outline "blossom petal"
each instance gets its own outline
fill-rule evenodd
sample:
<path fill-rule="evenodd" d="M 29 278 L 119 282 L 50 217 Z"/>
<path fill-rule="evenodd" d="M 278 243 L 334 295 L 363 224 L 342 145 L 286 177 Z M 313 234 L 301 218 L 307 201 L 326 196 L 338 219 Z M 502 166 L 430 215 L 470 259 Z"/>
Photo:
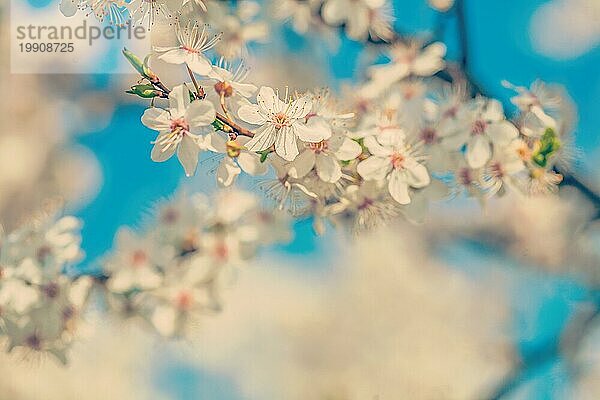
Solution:
<path fill-rule="evenodd" d="M 152 150 L 151 155 L 151 159 L 155 162 L 163 162 L 167 160 L 172 157 L 177 147 L 172 145 L 168 147 L 168 148 L 164 145 L 155 144 Z M 157 137 L 156 141 L 160 141 L 164 137 L 171 134 L 169 132 L 164 132 Z"/>
<path fill-rule="evenodd" d="M 198 127 L 205 126 L 209 125 L 213 123 L 215 119 L 215 110 L 213 104 L 208 101 L 204 100 L 196 100 L 190 104 L 185 113 L 185 118 L 190 127 Z"/>
<path fill-rule="evenodd" d="M 283 127 L 277 132 L 275 144 L 275 150 L 277 154 L 283 158 L 288 161 L 293 161 L 299 153 L 297 145 L 297 137 L 295 131 L 292 127 Z"/>
<path fill-rule="evenodd" d="M 302 178 L 308 174 L 312 170 L 315 165 L 316 161 L 315 153 L 311 149 L 306 149 L 299 154 L 289 166 L 288 175 L 294 178 Z"/>
<path fill-rule="evenodd" d="M 186 50 L 179 48 L 174 48 L 169 50 L 157 57 L 161 60 L 171 64 L 182 64 L 186 62 L 188 58 L 188 53 Z"/>
<path fill-rule="evenodd" d="M 347 5 L 345 1 L 341 0 L 330 0 L 323 6 L 322 13 L 323 18 L 328 24 L 335 25 L 339 24 L 345 20 L 347 14 L 350 10 L 347 9 Z"/>
<path fill-rule="evenodd" d="M 356 40 L 360 40 L 366 37 L 368 33 L 370 21 L 369 20 L 369 14 L 368 10 L 362 10 L 358 9 L 359 6 L 354 4 L 346 6 L 354 8 L 347 15 L 346 34 L 351 38 Z"/>
<path fill-rule="evenodd" d="M 335 183 L 341 178 L 342 174 L 341 167 L 338 161 L 332 156 L 324 154 L 316 154 L 316 168 L 319 178 L 325 182 Z"/>
<path fill-rule="evenodd" d="M 210 73 L 212 69 L 212 65 L 208 59 L 204 55 L 198 54 L 193 54 L 187 58 L 186 62 L 189 68 L 195 73 L 206 76 Z"/>
<path fill-rule="evenodd" d="M 286 108 L 286 104 L 280 100 L 278 96 L 273 89 L 269 87 L 265 86 L 261 87 L 257 96 L 257 104 L 263 112 L 270 113 L 274 112 L 276 113 L 281 111 Z"/>
<path fill-rule="evenodd" d="M 236 93 L 244 97 L 251 97 L 258 89 L 255 85 L 235 82 L 231 82 L 231 84 Z"/>
<path fill-rule="evenodd" d="M 393 152 L 389 149 L 381 145 L 374 136 L 369 136 L 364 139 L 364 144 L 367 148 L 371 154 L 381 157 L 388 157 Z"/>
<path fill-rule="evenodd" d="M 204 137 L 204 143 L 207 149 L 214 152 L 220 153 L 224 153 L 227 151 L 226 146 L 227 140 L 220 134 L 216 132 L 212 132 Z"/>
<path fill-rule="evenodd" d="M 383 179 L 392 168 L 391 164 L 388 158 L 380 157 L 376 156 L 372 156 L 360 162 L 357 166 L 357 171 L 364 179 L 369 180 L 379 180 Z"/>
<path fill-rule="evenodd" d="M 216 173 L 217 179 L 218 184 L 223 187 L 229 187 L 234 182 L 236 177 L 241 173 L 241 170 L 229 156 L 225 156 L 221 162 L 218 168 Z"/>
<path fill-rule="evenodd" d="M 405 172 L 406 176 L 406 181 L 411 187 L 416 188 L 422 188 L 430 184 L 430 176 L 427 169 L 424 165 L 413 160 L 413 161 L 407 163 Z"/>
<path fill-rule="evenodd" d="M 303 123 L 298 121 L 299 122 L 294 123 L 292 128 L 297 136 L 301 140 L 305 142 L 317 143 L 329 138 L 332 132 L 330 126 L 323 120 L 319 118 L 311 118 L 308 124 Z"/>
<path fill-rule="evenodd" d="M 446 55 L 446 47 L 443 43 L 437 42 L 426 47 L 416 59 L 413 64 L 412 69 L 413 74 L 420 76 L 430 76 L 443 69 L 444 65 L 443 57 Z"/>
<path fill-rule="evenodd" d="M 362 152 L 361 146 L 356 142 L 346 137 L 344 137 L 339 148 L 335 151 L 335 155 L 339 160 L 346 161 L 353 160 L 359 156 Z"/>
<path fill-rule="evenodd" d="M 207 76 L 213 79 L 215 79 L 222 82 L 228 81 L 232 79 L 232 74 L 231 72 L 227 70 L 217 66 L 213 66 L 211 71 L 207 74 Z"/>
<path fill-rule="evenodd" d="M 188 105 L 190 104 L 190 97 L 188 88 L 184 85 L 178 85 L 172 89 L 169 95 L 169 101 L 171 118 L 174 119 L 180 118 L 184 116 Z"/>
<path fill-rule="evenodd" d="M 510 122 L 506 120 L 502 120 L 502 121 L 490 124 L 487 128 L 486 132 L 494 144 L 505 146 L 509 144 L 512 140 L 518 137 L 519 132 L 517 128 Z"/>
<path fill-rule="evenodd" d="M 487 101 L 486 107 L 482 115 L 485 121 L 490 121 L 494 122 L 503 120 L 505 117 L 502 104 L 497 100 L 491 99 Z"/>
<path fill-rule="evenodd" d="M 259 106 L 253 104 L 251 105 L 244 105 L 239 108 L 238 112 L 238 116 L 244 121 L 251 124 L 257 125 L 261 125 L 266 122 L 266 118 L 262 113 Z"/>
<path fill-rule="evenodd" d="M 401 172 L 396 170 L 391 173 L 388 185 L 388 189 L 390 194 L 395 201 L 403 205 L 410 204 L 411 200 L 409 194 L 408 187 L 408 183 L 404 180 L 404 176 Z"/>
<path fill-rule="evenodd" d="M 188 135 L 184 135 L 178 149 L 177 154 L 178 158 L 180 162 L 184 168 L 187 177 L 194 175 L 198 163 L 198 159 L 200 148 L 193 138 Z"/>
<path fill-rule="evenodd" d="M 478 135 L 471 137 L 467 143 L 466 155 L 466 159 L 470 167 L 475 168 L 480 168 L 484 166 L 487 161 L 491 158 L 491 152 L 489 140 L 481 135 Z"/>
<path fill-rule="evenodd" d="M 312 101 L 308 95 L 293 101 L 289 106 L 289 110 L 287 113 L 289 117 L 297 119 L 306 117 L 307 114 L 311 111 L 312 107 Z"/>
<path fill-rule="evenodd" d="M 260 161 L 261 158 L 258 154 L 244 151 L 242 151 L 237 158 L 238 163 L 244 172 L 254 176 L 258 175 L 262 175 L 268 172 L 268 164 Z"/>
<path fill-rule="evenodd" d="M 146 109 L 141 119 L 142 124 L 151 129 L 161 132 L 170 129 L 171 120 L 169 112 L 165 110 L 158 108 L 153 107 Z"/>
<path fill-rule="evenodd" d="M 246 145 L 247 150 L 255 152 L 265 150 L 269 148 L 274 144 L 276 139 L 277 133 L 275 129 L 272 125 L 268 124 L 262 126 L 255 134 L 255 135 Z"/>
<path fill-rule="evenodd" d="M 374 83 L 378 84 L 381 87 L 378 89 L 385 89 L 390 83 L 399 81 L 409 75 L 410 71 L 409 65 L 405 63 L 390 63 L 382 65 L 376 65 L 369 68 L 369 73 L 373 79 Z"/>

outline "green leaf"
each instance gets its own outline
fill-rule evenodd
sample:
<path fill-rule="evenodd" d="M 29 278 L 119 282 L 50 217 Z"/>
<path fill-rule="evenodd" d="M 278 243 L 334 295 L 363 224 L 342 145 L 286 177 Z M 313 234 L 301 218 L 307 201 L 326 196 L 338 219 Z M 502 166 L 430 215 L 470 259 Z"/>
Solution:
<path fill-rule="evenodd" d="M 263 151 L 257 153 L 261 155 L 260 160 L 261 163 L 264 163 L 266 160 L 271 151 L 268 148 L 267 150 L 263 150 Z"/>
<path fill-rule="evenodd" d="M 557 152 L 561 147 L 561 143 L 559 138 L 555 131 L 551 128 L 547 128 L 541 138 L 539 144 L 539 148 L 532 155 L 532 161 L 540 167 L 545 168 L 550 160 Z"/>
<path fill-rule="evenodd" d="M 224 130 L 224 126 L 225 126 L 223 122 L 218 119 L 216 119 L 212 122 L 212 126 L 213 126 L 215 130 L 220 131 Z"/>

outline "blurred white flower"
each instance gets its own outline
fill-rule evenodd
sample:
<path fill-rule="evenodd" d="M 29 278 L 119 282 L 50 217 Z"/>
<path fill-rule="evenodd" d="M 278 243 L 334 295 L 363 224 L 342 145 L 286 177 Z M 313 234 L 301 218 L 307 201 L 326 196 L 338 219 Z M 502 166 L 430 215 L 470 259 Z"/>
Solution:
<path fill-rule="evenodd" d="M 483 169 L 481 183 L 482 188 L 487 191 L 488 196 L 504 193 L 505 186 L 515 184 L 516 174 L 525 171 L 525 164 L 523 158 L 523 154 L 528 152 L 528 146 L 522 139 L 514 139 L 505 147 L 498 147 L 494 148 L 493 156 Z"/>
<path fill-rule="evenodd" d="M 322 17 L 328 24 L 337 25 L 345 24 L 345 29 L 348 36 L 353 39 L 358 40 L 366 40 L 369 34 L 375 38 L 390 39 L 393 32 L 390 27 L 393 18 L 391 14 L 392 10 L 385 0 L 325 0 L 322 10 Z"/>
<path fill-rule="evenodd" d="M 446 53 L 446 47 L 443 43 L 437 42 L 431 44 L 422 49 L 422 42 L 415 41 L 407 43 L 397 42 L 388 49 L 390 62 L 386 64 L 377 65 L 370 67 L 369 71 L 376 85 L 381 85 L 385 87 L 402 79 L 411 75 L 424 77 L 430 76 L 443 69 L 445 64 L 443 58 Z"/>
<path fill-rule="evenodd" d="M 533 13 L 530 24 L 532 43 L 535 49 L 540 53 L 556 59 L 571 59 L 580 56 L 600 44 L 600 2 L 585 0 L 553 0 L 544 3 Z"/>
<path fill-rule="evenodd" d="M 228 311 L 202 331 L 201 340 L 203 352 L 186 352 L 186 362 L 199 363 L 204 370 L 225 372 L 236 381 L 243 397 L 266 399 L 309 399 L 336 398 L 360 400 L 379 396 L 383 399 L 433 399 L 437 398 L 474 399 L 485 396 L 485 391 L 505 377 L 513 365 L 511 341 L 506 332 L 507 308 L 497 281 L 472 281 L 461 273 L 431 259 L 420 235 L 411 230 L 394 229 L 381 231 L 335 248 L 332 260 L 321 261 L 329 267 L 326 273 L 297 272 L 287 267 L 263 265 L 252 269 L 241 278 L 236 291 L 228 294 Z"/>
<path fill-rule="evenodd" d="M 466 143 L 466 160 L 472 168 L 479 168 L 485 165 L 490 159 L 492 155 L 492 145 L 501 147 L 507 145 L 514 139 L 518 137 L 519 133 L 518 129 L 510 122 L 506 120 L 501 103 L 496 100 L 477 99 L 470 103 L 468 107 L 462 109 L 460 117 L 463 128 L 457 131 L 457 134 L 446 139 L 446 143 L 450 146 L 459 149 Z"/>
<path fill-rule="evenodd" d="M 146 238 L 138 238 L 134 233 L 127 229 L 121 229 L 116 236 L 114 252 L 109 258 L 104 261 L 105 270 L 110 276 L 108 286 L 110 290 L 119 293 L 123 293 L 135 290 L 144 290 L 158 287 L 162 281 L 159 271 L 164 268 L 172 261 L 175 256 L 175 250 L 169 247 L 162 247 L 154 246 L 152 242 Z"/>
<path fill-rule="evenodd" d="M 222 7 L 213 7 L 208 9 L 208 19 L 213 27 L 222 32 L 221 40 L 216 44 L 216 50 L 218 54 L 230 60 L 240 57 L 246 56 L 248 52 L 248 45 L 252 43 L 258 43 L 268 41 L 269 27 L 265 21 L 257 20 L 256 17 L 260 11 L 260 6 L 257 2 L 248 0 L 239 0 L 235 8 L 231 9 L 226 6 Z"/>
<path fill-rule="evenodd" d="M 409 204 L 411 200 L 409 193 L 409 188 L 422 188 L 430 184 L 430 177 L 426 167 L 422 164 L 424 157 L 418 154 L 419 148 L 408 145 L 404 134 L 398 131 L 387 131 L 375 136 L 369 136 L 365 138 L 365 145 L 372 155 L 359 163 L 357 167 L 358 172 L 365 180 L 387 180 L 389 193 L 399 204 Z"/>

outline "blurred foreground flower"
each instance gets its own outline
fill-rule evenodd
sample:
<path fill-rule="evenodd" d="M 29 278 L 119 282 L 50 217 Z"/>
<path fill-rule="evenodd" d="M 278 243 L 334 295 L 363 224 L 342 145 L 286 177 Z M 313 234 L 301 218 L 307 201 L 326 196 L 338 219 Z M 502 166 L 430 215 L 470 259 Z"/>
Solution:
<path fill-rule="evenodd" d="M 91 278 L 70 278 L 66 269 L 69 265 L 79 260 L 81 256 L 79 231 L 80 221 L 72 217 L 65 217 L 58 219 L 53 215 L 46 215 L 1 238 L 0 245 L 0 333 L 7 339 L 9 352 L 16 348 L 28 350 L 32 353 L 39 352 L 47 352 L 53 354 L 63 363 L 67 362 L 67 352 L 76 333 L 79 319 L 85 306 L 92 282 Z"/>
<path fill-rule="evenodd" d="M 159 334 L 170 337 L 183 337 L 199 321 L 201 316 L 219 311 L 221 307 L 220 294 L 222 288 L 231 282 L 237 269 L 253 259 L 260 246 L 289 240 L 288 219 L 279 214 L 262 210 L 256 197 L 249 193 L 235 190 L 230 190 L 219 193 L 212 204 L 202 195 L 187 196 L 180 194 L 177 198 L 158 207 L 155 220 L 152 227 L 141 236 L 123 228 L 117 235 L 114 252 L 103 260 L 109 304 L 124 317 L 140 317 L 150 323 Z"/>

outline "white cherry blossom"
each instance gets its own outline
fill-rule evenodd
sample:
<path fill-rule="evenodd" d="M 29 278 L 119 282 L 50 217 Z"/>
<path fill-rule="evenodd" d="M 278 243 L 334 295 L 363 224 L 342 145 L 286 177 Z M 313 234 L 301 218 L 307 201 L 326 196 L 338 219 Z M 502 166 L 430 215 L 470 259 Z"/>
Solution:
<path fill-rule="evenodd" d="M 297 144 L 298 139 L 304 142 L 317 143 L 325 139 L 331 131 L 325 131 L 319 126 L 311 127 L 304 122 L 312 107 L 312 102 L 308 96 L 301 97 L 295 100 L 287 99 L 283 102 L 272 88 L 262 86 L 259 91 L 256 104 L 242 106 L 238 111 L 239 117 L 245 122 L 260 126 L 256 131 L 254 137 L 245 146 L 250 151 L 262 151 L 274 146 L 276 153 L 286 160 L 291 161 L 295 159 L 299 152 Z"/>
<path fill-rule="evenodd" d="M 235 67 L 230 63 L 221 58 L 217 65 L 213 66 L 212 70 L 208 73 L 206 83 L 207 85 L 211 85 L 218 97 L 229 98 L 240 96 L 244 98 L 250 98 L 257 92 L 258 88 L 254 85 L 250 83 L 245 83 L 249 71 L 245 68 L 243 63 L 240 63 Z"/>
<path fill-rule="evenodd" d="M 221 186 L 227 187 L 232 185 L 239 174 L 243 171 L 248 174 L 254 176 L 267 174 L 268 168 L 268 164 L 261 161 L 260 155 L 245 149 L 245 145 L 250 139 L 240 136 L 233 140 L 227 140 L 220 134 L 215 132 L 206 136 L 205 144 L 208 150 L 218 153 L 224 154 L 216 173 L 217 181 Z"/>
<path fill-rule="evenodd" d="M 362 148 L 358 143 L 343 135 L 335 135 L 330 138 L 317 143 L 306 143 L 305 148 L 290 165 L 290 175 L 295 178 L 303 178 L 315 167 L 319 178 L 325 182 L 336 183 L 342 176 L 340 161 L 348 161 L 353 160 L 359 156 L 362 152 Z"/>
<path fill-rule="evenodd" d="M 180 45 L 172 47 L 153 47 L 154 51 L 160 54 L 158 58 L 161 60 L 171 64 L 185 64 L 194 72 L 201 75 L 208 75 L 212 70 L 212 64 L 204 53 L 214 47 L 219 40 L 220 36 L 216 35 L 211 37 L 206 25 L 200 26 L 199 24 L 190 22 L 186 25 L 182 27 L 178 21 L 175 30 L 179 44 Z"/>
<path fill-rule="evenodd" d="M 215 118 L 215 108 L 210 102 L 203 100 L 197 100 L 190 103 L 190 96 L 188 88 L 183 84 L 174 88 L 169 95 L 170 106 L 169 111 L 154 107 L 147 109 L 142 117 L 142 123 L 149 128 L 158 131 L 159 135 L 154 142 L 154 146 L 151 155 L 152 161 L 161 162 L 168 160 L 177 151 L 178 158 L 185 170 L 187 176 L 193 175 L 197 166 L 199 153 L 202 146 L 202 133 L 209 129 Z"/>
<path fill-rule="evenodd" d="M 506 146 L 494 148 L 494 153 L 492 158 L 482 171 L 481 184 L 482 188 L 487 191 L 487 195 L 490 196 L 503 193 L 507 185 L 517 184 L 516 175 L 525 170 L 525 164 L 523 159 L 524 155 L 529 153 L 527 144 L 522 139 L 515 139 Z"/>
<path fill-rule="evenodd" d="M 158 287 L 162 281 L 160 269 L 166 267 L 175 255 L 174 249 L 166 248 L 161 248 L 154 246 L 146 239 L 137 237 L 134 233 L 126 229 L 121 229 L 116 236 L 116 248 L 114 254 L 107 258 L 104 263 L 106 272 L 110 273 L 110 278 L 107 284 L 110 290 L 119 293 L 124 293 L 133 290 L 144 290 Z"/>
<path fill-rule="evenodd" d="M 501 103 L 496 100 L 489 100 L 477 99 L 471 103 L 470 107 L 461 110 L 461 124 L 456 127 L 457 131 L 455 135 L 446 138 L 446 143 L 451 147 L 459 149 L 466 143 L 466 160 L 472 168 L 481 168 L 492 158 L 492 145 L 501 147 L 507 145 L 520 134 L 518 129 L 510 122 L 506 120 Z"/>
<path fill-rule="evenodd" d="M 365 138 L 365 145 L 372 155 L 359 163 L 357 169 L 358 173 L 366 180 L 387 180 L 389 193 L 399 204 L 408 205 L 411 201 L 409 188 L 422 188 L 430 184 L 430 177 L 426 168 L 421 162 L 425 159 L 415 153 L 415 149 L 405 142 L 405 135 L 398 131 L 385 131 L 377 136 L 369 136 Z"/>

